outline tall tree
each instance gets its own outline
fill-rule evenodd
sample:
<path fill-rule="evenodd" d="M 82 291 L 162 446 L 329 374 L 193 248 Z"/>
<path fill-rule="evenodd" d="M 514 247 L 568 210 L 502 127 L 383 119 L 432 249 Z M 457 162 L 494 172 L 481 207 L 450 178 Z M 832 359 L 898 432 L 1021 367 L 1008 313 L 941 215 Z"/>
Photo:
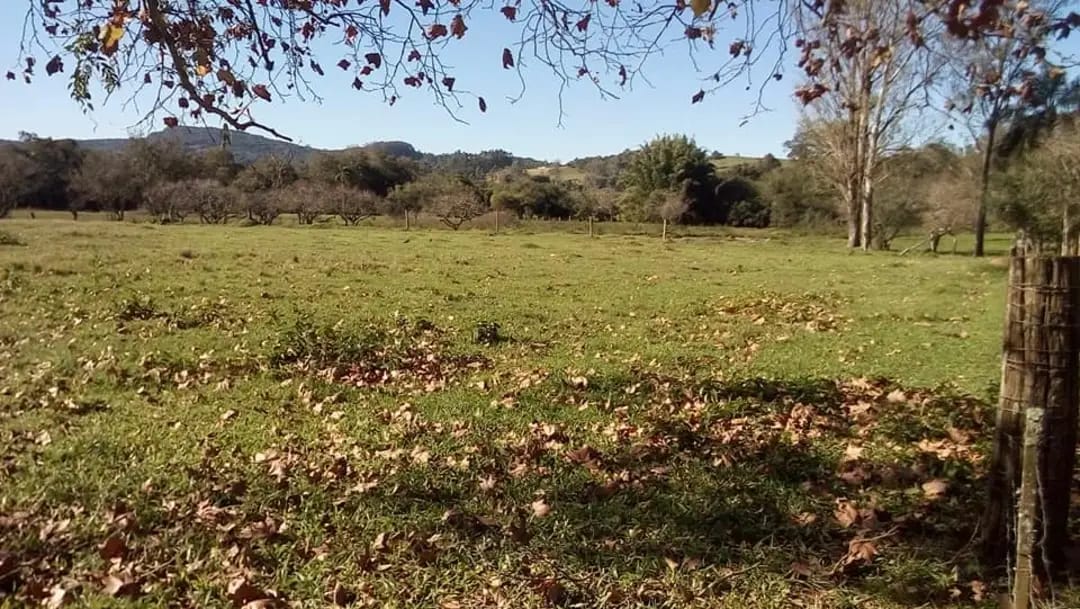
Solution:
<path fill-rule="evenodd" d="M 924 95 L 944 64 L 937 53 L 919 51 L 937 43 L 939 31 L 927 30 L 918 37 L 912 35 L 909 20 L 925 4 L 917 0 L 853 0 L 844 4 L 843 10 L 828 22 L 820 36 L 829 47 L 824 52 L 824 58 L 813 56 L 814 49 L 804 47 L 804 63 L 822 62 L 816 73 L 817 84 L 831 92 L 807 105 L 805 126 L 818 153 L 816 160 L 833 183 L 845 208 L 848 225 L 848 247 L 868 249 L 874 246 L 874 193 L 881 176 L 881 164 L 888 152 L 908 144 L 911 137 L 908 122 L 916 106 L 930 103 Z M 844 31 L 843 37 L 829 35 L 834 30 Z"/>
<path fill-rule="evenodd" d="M 717 182 L 717 176 L 706 151 L 685 135 L 664 135 L 654 139 L 640 148 L 632 157 L 620 175 L 620 184 L 625 188 L 620 212 L 624 217 L 638 221 L 660 219 L 659 204 L 669 192 L 682 192 L 692 213 L 703 212 L 703 208 L 713 203 Z"/>
<path fill-rule="evenodd" d="M 1006 0 L 1002 5 L 999 15 L 1010 35 L 983 36 L 972 40 L 951 42 L 946 49 L 950 58 L 952 90 L 949 108 L 958 111 L 981 158 L 979 181 L 980 197 L 974 225 L 975 239 L 974 256 L 984 256 L 985 240 L 992 174 L 1002 147 L 1002 129 L 1009 123 L 1019 126 L 1025 123 L 1023 117 L 1055 97 L 1047 87 L 1056 88 L 1065 73 L 1049 60 L 1049 43 L 1061 18 L 1066 18 L 1065 9 L 1069 2 L 1065 0 Z M 1022 132 L 1013 129 L 1011 141 Z"/>

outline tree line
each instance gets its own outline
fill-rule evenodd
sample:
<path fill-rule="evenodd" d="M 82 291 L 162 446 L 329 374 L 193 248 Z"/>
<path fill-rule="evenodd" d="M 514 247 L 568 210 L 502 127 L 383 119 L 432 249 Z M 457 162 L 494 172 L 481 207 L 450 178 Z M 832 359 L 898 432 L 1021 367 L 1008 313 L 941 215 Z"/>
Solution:
<path fill-rule="evenodd" d="M 358 148 L 318 154 L 300 163 L 271 154 L 246 165 L 237 162 L 227 145 L 195 153 L 168 139 L 133 139 L 120 151 L 85 150 L 72 140 L 55 140 L 24 133 L 17 144 L 0 147 L 0 217 L 17 206 L 69 211 L 75 219 L 84 210 L 105 212 L 121 221 L 130 210 L 143 209 L 161 223 L 185 222 L 222 223 L 238 218 L 253 224 L 271 224 L 283 214 L 292 214 L 300 224 L 310 224 L 322 216 L 336 216 L 350 226 L 374 215 L 391 215 L 410 222 L 423 211 L 455 229 L 490 211 L 504 212 L 518 218 L 621 220 L 639 222 L 661 221 L 760 227 L 769 226 L 769 209 L 753 180 L 781 165 L 770 156 L 756 166 L 731 173 L 717 172 L 706 152 L 686 136 L 661 136 L 629 155 L 630 160 L 609 183 L 557 180 L 528 170 L 536 165 L 518 163 L 506 152 L 449 155 L 447 162 L 434 165 L 427 159 L 396 156 L 381 148 Z"/>

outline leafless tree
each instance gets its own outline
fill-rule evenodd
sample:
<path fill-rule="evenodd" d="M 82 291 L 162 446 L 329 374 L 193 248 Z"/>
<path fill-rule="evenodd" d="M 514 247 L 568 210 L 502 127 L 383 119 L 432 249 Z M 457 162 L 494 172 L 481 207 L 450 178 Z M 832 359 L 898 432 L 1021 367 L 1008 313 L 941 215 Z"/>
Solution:
<path fill-rule="evenodd" d="M 831 92 L 807 104 L 803 128 L 807 130 L 822 174 L 833 184 L 844 206 L 848 223 L 848 246 L 869 249 L 874 246 L 874 190 L 882 175 L 882 161 L 889 152 L 909 143 L 912 133 L 909 122 L 916 108 L 929 106 L 928 87 L 944 67 L 944 58 L 932 48 L 940 39 L 940 32 L 924 30 L 924 37 L 916 39 L 911 36 L 906 19 L 923 5 L 919 0 L 854 0 L 826 27 L 843 29 L 847 34 L 840 39 L 823 32 L 820 38 L 835 46 L 824 53 L 829 59 L 818 72 L 817 80 Z"/>

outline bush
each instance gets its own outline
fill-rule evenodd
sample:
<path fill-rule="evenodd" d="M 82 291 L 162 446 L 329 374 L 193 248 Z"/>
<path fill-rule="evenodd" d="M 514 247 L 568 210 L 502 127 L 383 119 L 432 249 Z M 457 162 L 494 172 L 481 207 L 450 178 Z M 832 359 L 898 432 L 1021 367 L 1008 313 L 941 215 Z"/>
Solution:
<path fill-rule="evenodd" d="M 767 206 L 757 201 L 751 200 L 742 200 L 734 203 L 731 207 L 728 214 L 728 225 L 738 227 L 763 228 L 770 226 L 770 210 Z"/>

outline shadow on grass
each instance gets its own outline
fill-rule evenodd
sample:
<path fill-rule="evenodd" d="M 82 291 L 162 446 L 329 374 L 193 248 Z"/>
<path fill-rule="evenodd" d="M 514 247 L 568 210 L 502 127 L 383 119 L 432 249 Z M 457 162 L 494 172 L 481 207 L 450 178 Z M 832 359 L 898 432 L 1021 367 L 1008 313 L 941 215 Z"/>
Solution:
<path fill-rule="evenodd" d="M 976 442 L 987 431 L 989 406 L 974 398 L 955 394 L 904 390 L 884 380 L 860 380 L 850 384 L 823 379 L 785 381 L 753 379 L 733 383 L 688 385 L 669 379 L 638 377 L 633 415 L 614 408 L 608 434 L 615 440 L 600 449 L 584 444 L 574 430 L 535 424 L 532 438 L 499 457 L 501 468 L 533 471 L 497 491 L 492 502 L 470 500 L 453 479 L 415 481 L 430 488 L 422 493 L 401 488 L 389 503 L 404 499 L 408 505 L 386 506 L 405 514 L 432 500 L 433 511 L 474 509 L 504 520 L 511 513 L 529 529 L 526 551 L 542 553 L 570 572 L 653 573 L 710 566 L 754 569 L 816 585 L 852 587 L 906 606 L 953 600 L 954 587 L 978 575 L 971 543 L 984 485 L 974 466 L 985 448 Z M 626 377 L 594 378 L 585 392 L 601 402 L 626 384 Z M 553 515 L 539 518 L 526 507 L 539 490 Z M 487 532 L 495 538 L 506 537 L 506 523 Z"/>

